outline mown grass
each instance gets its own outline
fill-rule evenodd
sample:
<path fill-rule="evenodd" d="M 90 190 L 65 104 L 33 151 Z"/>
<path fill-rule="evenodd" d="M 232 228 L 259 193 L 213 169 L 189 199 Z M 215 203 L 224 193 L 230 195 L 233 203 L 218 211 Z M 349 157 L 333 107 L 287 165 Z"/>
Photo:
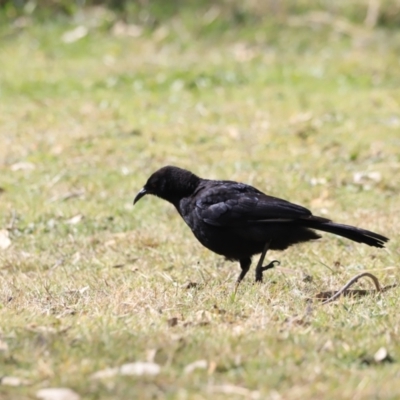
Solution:
<path fill-rule="evenodd" d="M 336 398 L 350 399 L 399 397 L 398 289 L 359 299 L 343 299 L 326 306 L 308 300 L 323 290 L 337 289 L 362 270 L 372 271 L 385 285 L 400 281 L 398 244 L 400 168 L 399 61 L 400 34 L 394 30 L 367 29 L 338 17 L 322 21 L 312 15 L 240 25 L 224 32 L 208 30 L 209 16 L 197 15 L 189 21 L 178 17 L 136 37 L 112 35 L 113 15 L 95 12 L 76 22 L 56 20 L 40 24 L 27 18 L 1 29 L 0 198 L 0 228 L 8 231 L 12 244 L 0 252 L 0 352 L 2 377 L 18 377 L 17 386 L 0 385 L 0 398 L 10 399 L 34 398 L 39 388 L 68 386 L 85 399 L 176 398 L 263 398 L 274 399 Z M 233 290 L 239 267 L 201 248 L 171 206 L 155 198 L 145 198 L 133 209 L 132 200 L 151 172 L 168 163 L 188 168 L 204 177 L 233 179 L 250 183 L 267 192 L 307 206 L 318 214 L 386 234 L 392 239 L 386 250 L 370 248 L 327 235 L 320 241 L 269 255 L 283 264 L 268 274 L 265 285 L 254 285 L 250 274 L 233 297 Z M 128 363 L 149 360 L 162 366 L 157 376 L 117 376 L 93 380 L 94 372 Z M 88 26 L 88 35 L 72 43 L 62 42 L 63 34 L 78 25 Z M 372 362 L 373 356 L 383 346 L 393 362 Z M 204 359 L 203 367 L 188 373 L 185 366 Z M 358 287 L 369 288 L 370 284 L 361 281 Z"/>

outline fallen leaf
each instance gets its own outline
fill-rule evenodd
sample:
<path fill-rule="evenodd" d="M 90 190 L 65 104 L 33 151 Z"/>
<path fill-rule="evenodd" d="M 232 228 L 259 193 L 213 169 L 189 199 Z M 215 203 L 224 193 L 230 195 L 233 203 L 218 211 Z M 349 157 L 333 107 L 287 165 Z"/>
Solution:
<path fill-rule="evenodd" d="M 79 293 L 82 294 L 86 292 L 88 290 L 89 290 L 90 287 L 88 286 L 84 286 L 86 287 L 81 287 L 83 288 L 79 289 Z"/>
<path fill-rule="evenodd" d="M 326 341 L 321 348 L 321 350 L 325 351 L 330 352 L 334 350 L 334 345 L 332 341 L 332 339 L 331 341 L 330 339 Z"/>
<path fill-rule="evenodd" d="M 8 230 L 4 229 L 0 230 L 0 249 L 6 250 L 11 244 L 11 241 L 9 237 L 9 233 Z"/>
<path fill-rule="evenodd" d="M 236 139 L 240 138 L 240 130 L 237 128 L 233 126 L 231 126 L 226 128 L 228 134 L 231 138 Z"/>
<path fill-rule="evenodd" d="M 74 225 L 79 223 L 84 218 L 82 214 L 78 214 L 69 219 L 65 221 L 68 224 Z"/>
<path fill-rule="evenodd" d="M 185 374 L 189 374 L 193 372 L 194 370 L 199 369 L 205 369 L 208 367 L 208 363 L 207 360 L 198 360 L 194 362 L 189 364 L 184 368 L 184 372 Z"/>
<path fill-rule="evenodd" d="M 167 322 L 169 327 L 173 327 L 177 325 L 178 323 L 178 319 L 177 317 L 173 317 L 167 320 Z"/>
<path fill-rule="evenodd" d="M 91 379 L 103 379 L 110 378 L 119 374 L 119 368 L 107 368 L 103 370 L 101 370 L 96 372 L 91 375 Z"/>
<path fill-rule="evenodd" d="M 393 362 L 393 359 L 389 354 L 386 348 L 382 347 L 374 354 L 374 360 L 376 363 L 389 362 Z"/>
<path fill-rule="evenodd" d="M 28 170 L 33 170 L 35 169 L 35 165 L 29 162 L 19 162 L 14 164 L 10 166 L 11 171 Z"/>
<path fill-rule="evenodd" d="M 72 43 L 77 41 L 83 38 L 84 37 L 88 34 L 88 28 L 84 26 L 79 26 L 75 28 L 66 32 L 62 35 L 61 40 L 65 43 Z"/>
<path fill-rule="evenodd" d="M 213 317 L 209 311 L 204 310 L 200 310 L 196 312 L 195 317 L 195 318 L 200 325 L 206 325 L 210 323 L 212 321 Z"/>
<path fill-rule="evenodd" d="M 156 375 L 160 372 L 161 368 L 158 364 L 151 362 L 136 362 L 132 363 L 123 364 L 122 366 L 113 368 L 107 368 L 103 370 L 98 371 L 91 375 L 91 379 L 100 379 L 109 378 L 118 375 L 123 375 L 127 376 L 132 375 L 140 376 L 145 375 Z"/>
<path fill-rule="evenodd" d="M 310 178 L 310 181 L 309 181 L 312 186 L 322 185 L 326 185 L 327 183 L 327 179 L 323 177 L 321 178 L 315 177 Z"/>
<path fill-rule="evenodd" d="M 81 258 L 81 254 L 79 251 L 75 253 L 71 256 L 70 260 L 73 265 L 77 264 L 80 260 Z"/>
<path fill-rule="evenodd" d="M 7 343 L 4 341 L 0 339 L 0 352 L 7 352 L 9 348 Z"/>
<path fill-rule="evenodd" d="M 133 362 L 135 363 L 131 363 L 125 364 L 120 367 L 120 371 L 119 371 L 121 375 L 139 375 L 137 376 L 146 375 L 157 375 L 160 371 L 161 368 L 158 364 L 150 362 Z"/>
<path fill-rule="evenodd" d="M 312 120 L 313 116 L 311 112 L 302 112 L 304 113 L 299 113 L 294 115 L 290 117 L 289 122 L 291 124 L 297 124 L 307 122 L 311 120 Z"/>
<path fill-rule="evenodd" d="M 131 170 L 127 167 L 123 166 L 122 168 L 121 166 L 121 174 L 125 176 L 129 175 L 131 172 Z"/>
<path fill-rule="evenodd" d="M 46 388 L 40 390 L 36 392 L 36 396 L 38 399 L 47 400 L 78 400 L 81 398 L 80 397 L 77 393 L 72 390 L 68 388 Z"/>
<path fill-rule="evenodd" d="M 3 376 L 0 380 L 0 384 L 5 386 L 9 386 L 16 387 L 29 384 L 29 382 L 25 380 L 18 377 L 10 376 Z"/>
<path fill-rule="evenodd" d="M 380 182 L 381 180 L 381 176 L 380 172 L 373 171 L 371 172 L 357 172 L 353 174 L 353 182 L 357 184 L 362 184 L 368 182 L 366 181 Z"/>

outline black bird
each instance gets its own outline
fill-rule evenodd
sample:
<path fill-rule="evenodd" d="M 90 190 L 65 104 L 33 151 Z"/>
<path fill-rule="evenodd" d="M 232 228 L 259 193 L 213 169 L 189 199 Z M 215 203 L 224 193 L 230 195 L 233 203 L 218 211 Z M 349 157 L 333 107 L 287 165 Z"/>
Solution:
<path fill-rule="evenodd" d="M 189 171 L 173 166 L 165 166 L 152 174 L 145 185 L 135 197 L 134 204 L 144 196 L 150 193 L 173 204 L 200 243 L 215 253 L 225 256 L 229 260 L 236 260 L 240 262 L 241 272 L 237 280 L 237 284 L 246 276 L 251 264 L 251 256 L 262 253 L 256 268 L 256 282 L 261 282 L 264 271 L 274 266 L 278 261 L 273 261 L 266 266 L 262 266 L 267 250 L 283 250 L 292 245 L 321 238 L 314 230 L 324 231 L 344 237 L 353 241 L 376 247 L 382 248 L 389 239 L 379 234 L 363 229 L 333 222 L 328 219 L 313 215 L 308 209 L 285 200 L 267 195 L 249 185 L 232 181 L 202 179 Z"/>

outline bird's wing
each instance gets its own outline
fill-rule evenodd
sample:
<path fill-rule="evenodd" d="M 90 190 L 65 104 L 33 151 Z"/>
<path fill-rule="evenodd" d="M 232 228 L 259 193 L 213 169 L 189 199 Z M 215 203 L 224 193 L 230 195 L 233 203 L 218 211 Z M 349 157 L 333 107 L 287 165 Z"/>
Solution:
<path fill-rule="evenodd" d="M 222 181 L 218 185 L 206 186 L 202 189 L 201 194 L 196 201 L 196 214 L 206 223 L 215 226 L 235 227 L 276 222 L 289 222 L 298 219 L 311 216 L 311 212 L 307 209 L 303 207 L 278 198 L 266 195 L 251 186 L 228 181 Z"/>

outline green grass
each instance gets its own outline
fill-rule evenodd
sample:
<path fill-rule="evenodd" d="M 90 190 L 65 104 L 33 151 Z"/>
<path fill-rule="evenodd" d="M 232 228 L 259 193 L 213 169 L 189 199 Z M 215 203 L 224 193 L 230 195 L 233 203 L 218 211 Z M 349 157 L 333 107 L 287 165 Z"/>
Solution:
<path fill-rule="evenodd" d="M 0 229 L 8 230 L 12 245 L 0 252 L 0 376 L 20 378 L 18 386 L 0 385 L 1 399 L 31 399 L 40 388 L 69 387 L 86 399 L 207 399 L 263 398 L 268 399 L 394 399 L 400 396 L 398 288 L 377 297 L 345 298 L 325 306 L 308 300 L 321 291 L 339 289 L 349 278 L 364 270 L 373 272 L 384 285 L 400 282 L 399 264 L 400 104 L 399 32 L 382 28 L 368 29 L 334 17 L 330 24 L 310 23 L 307 16 L 234 25 L 224 32 L 217 19 L 213 28 L 202 14 L 173 18 L 154 30 L 145 29 L 140 37 L 114 36 L 107 27 L 114 22 L 94 24 L 89 12 L 80 23 L 88 27 L 88 35 L 72 43 L 63 43 L 61 36 L 77 26 L 68 20 L 38 22 L 29 18 L 18 25 L 4 25 L 0 31 L 0 141 Z M 132 199 L 153 171 L 168 163 L 185 167 L 204 177 L 237 180 L 252 184 L 264 191 L 309 207 L 316 214 L 386 234 L 392 239 L 384 251 L 325 234 L 322 240 L 268 255 L 282 264 L 269 274 L 264 285 L 253 285 L 252 273 L 232 296 L 239 267 L 203 249 L 170 205 L 155 198 L 146 198 L 133 208 Z M 157 376 L 116 376 L 93 380 L 95 372 L 146 359 L 162 366 Z M 394 362 L 370 363 L 378 348 L 385 347 Z M 186 366 L 201 359 L 206 367 L 187 373 Z M 361 281 L 357 287 L 370 288 L 370 282 Z"/>

